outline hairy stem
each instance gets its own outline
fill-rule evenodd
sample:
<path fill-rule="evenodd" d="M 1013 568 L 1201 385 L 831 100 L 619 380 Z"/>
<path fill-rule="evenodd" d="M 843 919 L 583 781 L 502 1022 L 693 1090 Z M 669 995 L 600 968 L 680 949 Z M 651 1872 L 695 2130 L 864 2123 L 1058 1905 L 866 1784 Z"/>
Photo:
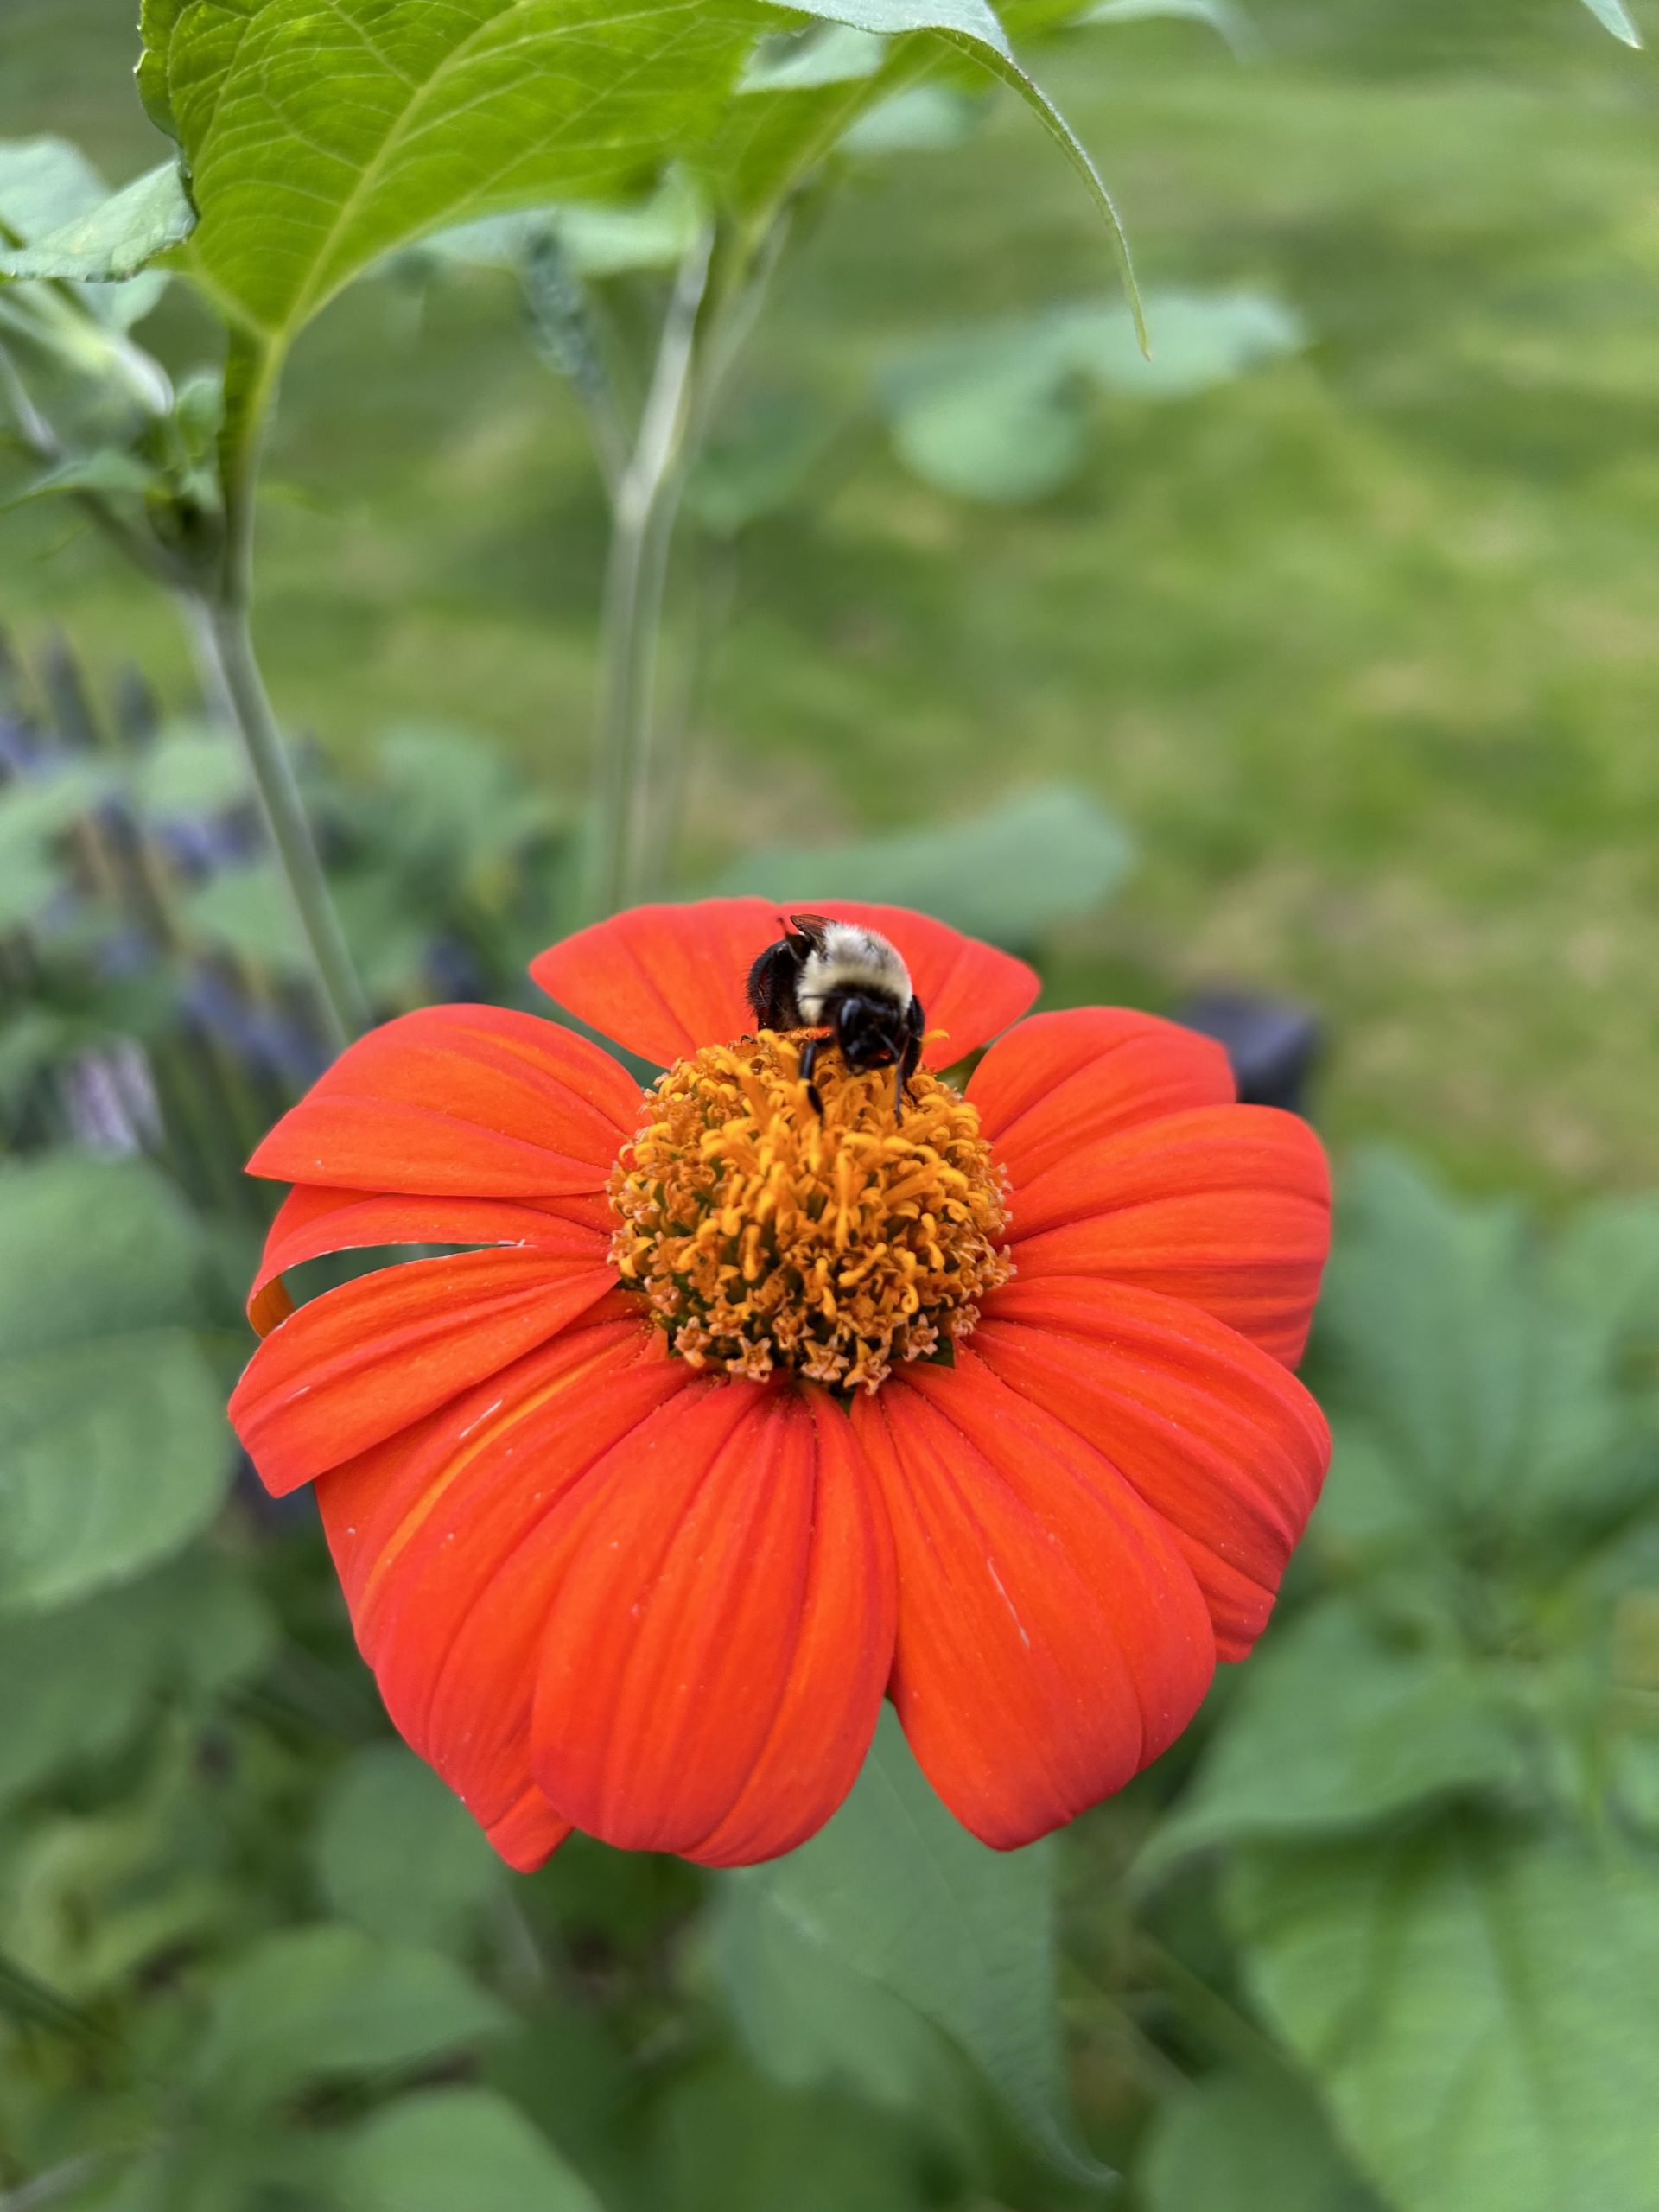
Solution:
<path fill-rule="evenodd" d="M 664 323 L 653 373 L 634 447 L 616 491 L 602 613 L 601 672 L 595 763 L 597 838 L 594 904 L 601 915 L 619 911 L 638 895 L 647 849 L 652 745 L 652 698 L 670 545 L 683 486 L 695 398 L 700 323 L 714 239 L 705 229 L 682 261 Z"/>

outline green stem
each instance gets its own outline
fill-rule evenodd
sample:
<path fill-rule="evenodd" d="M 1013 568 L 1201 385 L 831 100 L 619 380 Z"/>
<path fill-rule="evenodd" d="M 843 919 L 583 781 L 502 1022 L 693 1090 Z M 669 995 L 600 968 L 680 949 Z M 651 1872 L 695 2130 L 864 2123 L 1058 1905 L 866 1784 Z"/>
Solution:
<path fill-rule="evenodd" d="M 670 545 L 683 491 L 695 399 L 699 328 L 712 251 L 712 233 L 705 230 L 682 262 L 664 321 L 652 378 L 634 448 L 616 490 L 602 613 L 601 673 L 595 760 L 597 836 L 595 904 L 600 914 L 616 912 L 637 897 L 648 847 L 654 679 Z"/>
<path fill-rule="evenodd" d="M 271 843 L 307 950 L 330 1042 L 338 1052 L 368 1025 L 368 1010 L 333 904 L 291 761 L 266 690 L 253 645 L 251 620 L 256 481 L 264 427 L 281 371 L 277 351 L 233 337 L 227 369 L 226 425 L 220 439 L 220 474 L 225 507 L 225 550 L 213 588 L 181 595 L 209 695 L 239 736 Z"/>
<path fill-rule="evenodd" d="M 309 958 L 330 1045 L 337 1053 L 368 1025 L 368 1012 L 333 905 L 291 762 L 264 688 L 245 609 L 194 595 L 184 602 L 209 696 L 241 740 L 268 833 Z"/>
<path fill-rule="evenodd" d="M 703 304 L 697 346 L 698 365 L 691 393 L 685 441 L 687 456 L 696 455 L 760 315 L 790 229 L 791 208 L 785 203 L 760 224 L 726 241 L 712 268 Z M 651 812 L 643 870 L 645 887 L 653 891 L 671 874 L 691 782 L 695 720 L 717 634 L 729 617 L 736 584 L 735 557 L 730 545 L 715 549 L 704 542 L 692 563 L 691 596 L 685 671 L 676 715 L 667 733 L 660 791 L 643 794 Z"/>

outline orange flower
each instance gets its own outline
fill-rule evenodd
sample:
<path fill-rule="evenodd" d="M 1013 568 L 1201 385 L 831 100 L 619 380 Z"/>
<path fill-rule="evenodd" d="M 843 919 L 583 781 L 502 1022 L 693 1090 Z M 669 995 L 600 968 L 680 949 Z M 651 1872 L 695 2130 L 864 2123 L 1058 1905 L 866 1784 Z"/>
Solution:
<path fill-rule="evenodd" d="M 790 1850 L 829 1819 L 856 1777 L 887 1694 L 942 1800 L 988 1844 L 1022 1845 L 1117 1789 L 1183 1731 L 1221 1659 L 1242 1658 L 1261 1630 L 1322 1481 L 1330 1445 L 1318 1408 L 1294 1378 L 1328 1243 L 1329 1185 L 1319 1142 L 1294 1116 L 1239 1105 L 1219 1046 L 1143 1014 L 1096 1008 L 1036 1015 L 1000 1037 L 960 1095 L 924 1068 L 895 1122 L 892 1075 L 852 1076 L 824 1053 L 815 1112 L 790 1038 L 746 1039 L 745 976 L 779 922 L 758 899 L 638 909 L 553 947 L 532 971 L 565 1009 L 670 1072 L 645 1095 L 616 1060 L 573 1031 L 518 1012 L 456 1005 L 407 1014 L 354 1044 L 259 1147 L 251 1170 L 295 1185 L 272 1229 L 249 1310 L 266 1334 L 231 1403 L 238 1431 L 273 1493 L 313 1481 L 359 1641 L 399 1732 L 460 1795 L 512 1865 L 535 1866 L 576 1826 L 616 1844 L 736 1866 Z M 905 909 L 830 903 L 898 945 L 950 1064 L 997 1038 L 1031 1004 L 1037 980 L 1020 962 Z M 374 1271 L 292 1310 L 282 1271 L 326 1252 L 411 1243 L 468 1248 Z"/>

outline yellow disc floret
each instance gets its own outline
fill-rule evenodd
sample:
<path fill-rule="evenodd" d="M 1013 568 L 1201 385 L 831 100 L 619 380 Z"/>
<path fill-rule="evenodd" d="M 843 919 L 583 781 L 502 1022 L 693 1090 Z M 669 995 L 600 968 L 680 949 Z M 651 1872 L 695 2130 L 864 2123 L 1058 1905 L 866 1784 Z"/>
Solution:
<path fill-rule="evenodd" d="M 910 1078 L 895 1122 L 893 1071 L 850 1075 L 833 1048 L 820 1052 L 815 1077 L 823 1111 L 817 1111 L 798 1068 L 804 1036 L 766 1033 L 729 1046 L 708 1046 L 662 1077 L 647 1097 L 645 1121 L 613 1173 L 609 1195 L 620 1221 L 612 1255 L 626 1285 L 643 1292 L 677 1352 L 695 1367 L 762 1379 L 781 1366 L 836 1389 L 873 1390 L 897 1363 L 937 1357 L 974 1329 L 980 1298 L 1013 1272 L 1001 1239 L 1006 1194 L 972 1104 L 939 1079 L 922 1071 Z"/>

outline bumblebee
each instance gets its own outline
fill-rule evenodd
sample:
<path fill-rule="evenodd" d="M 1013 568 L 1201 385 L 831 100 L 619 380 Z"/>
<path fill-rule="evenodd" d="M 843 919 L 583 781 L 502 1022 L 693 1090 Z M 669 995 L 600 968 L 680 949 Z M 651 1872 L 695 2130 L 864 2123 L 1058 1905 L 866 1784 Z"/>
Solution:
<path fill-rule="evenodd" d="M 895 1069 L 895 1118 L 902 1114 L 905 1085 L 919 1064 L 925 1017 L 900 954 L 887 939 L 865 926 L 809 914 L 788 916 L 784 937 L 762 952 L 752 965 L 747 983 L 748 1001 L 760 1027 L 774 1030 L 827 1029 L 830 1035 L 808 1040 L 800 1064 L 812 1103 L 821 1115 L 823 1104 L 813 1078 L 819 1053 L 830 1042 L 838 1047 L 848 1071 L 861 1074 L 892 1066 Z"/>

